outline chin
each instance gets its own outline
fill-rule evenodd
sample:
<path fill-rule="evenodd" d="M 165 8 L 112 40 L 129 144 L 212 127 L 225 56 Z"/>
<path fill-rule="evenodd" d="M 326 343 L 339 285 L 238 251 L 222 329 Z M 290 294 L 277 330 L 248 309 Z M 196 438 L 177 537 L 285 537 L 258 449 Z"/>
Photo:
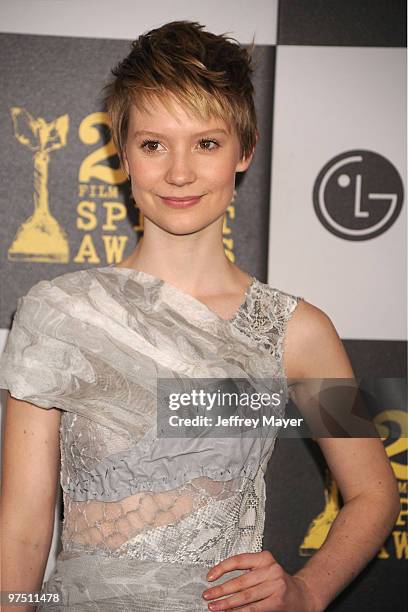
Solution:
<path fill-rule="evenodd" d="M 163 230 L 171 234 L 176 235 L 188 235 L 193 234 L 199 232 L 207 227 L 212 222 L 204 223 L 179 223 L 172 223 L 160 224 L 159 227 Z"/>
<path fill-rule="evenodd" d="M 171 219 L 160 216 L 160 218 L 156 218 L 145 216 L 152 223 L 164 231 L 174 235 L 187 235 L 196 233 L 202 231 L 210 225 L 219 220 L 219 218 L 224 216 L 225 211 L 223 210 L 215 216 L 198 219 L 196 215 L 179 215 L 175 216 Z"/>

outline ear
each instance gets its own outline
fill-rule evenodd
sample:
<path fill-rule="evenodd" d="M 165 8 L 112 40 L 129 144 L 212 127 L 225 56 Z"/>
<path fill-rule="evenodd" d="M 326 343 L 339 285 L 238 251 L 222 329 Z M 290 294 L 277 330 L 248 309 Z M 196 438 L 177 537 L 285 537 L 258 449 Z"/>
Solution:
<path fill-rule="evenodd" d="M 257 130 L 256 132 L 256 141 L 254 146 L 251 152 L 247 157 L 243 157 L 237 164 L 236 168 L 236 172 L 242 172 L 246 171 L 249 167 L 252 161 L 254 154 L 257 142 L 259 138 L 259 134 Z"/>

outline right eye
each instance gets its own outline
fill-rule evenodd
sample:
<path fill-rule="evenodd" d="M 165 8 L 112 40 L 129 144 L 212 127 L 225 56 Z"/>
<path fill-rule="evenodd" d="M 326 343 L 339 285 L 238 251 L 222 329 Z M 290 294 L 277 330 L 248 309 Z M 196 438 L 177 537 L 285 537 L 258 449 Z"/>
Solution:
<path fill-rule="evenodd" d="M 150 140 L 146 140 L 142 143 L 141 147 L 146 153 L 151 154 L 157 152 L 158 150 L 157 148 L 160 143 L 159 141 Z"/>

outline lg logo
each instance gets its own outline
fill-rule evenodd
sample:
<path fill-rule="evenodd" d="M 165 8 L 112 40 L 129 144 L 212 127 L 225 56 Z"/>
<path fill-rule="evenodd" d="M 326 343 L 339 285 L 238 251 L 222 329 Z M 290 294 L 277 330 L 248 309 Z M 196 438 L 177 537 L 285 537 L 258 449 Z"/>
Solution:
<path fill-rule="evenodd" d="M 387 230 L 396 220 L 401 212 L 403 201 L 403 185 L 399 173 L 387 159 L 374 152 L 362 150 L 354 150 L 339 155 L 328 162 L 319 173 L 314 186 L 313 197 L 315 211 L 322 224 L 333 234 L 343 239 L 356 241 L 367 240 L 378 236 Z"/>

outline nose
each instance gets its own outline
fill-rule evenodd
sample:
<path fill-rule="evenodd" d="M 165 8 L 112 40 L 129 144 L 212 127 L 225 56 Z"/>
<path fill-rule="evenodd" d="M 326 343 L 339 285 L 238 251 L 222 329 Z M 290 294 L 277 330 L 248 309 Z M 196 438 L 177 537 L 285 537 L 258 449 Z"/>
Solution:
<path fill-rule="evenodd" d="M 183 151 L 173 152 L 169 160 L 169 165 L 166 172 L 165 180 L 170 184 L 181 186 L 193 183 L 197 178 L 193 160 L 190 151 Z"/>

